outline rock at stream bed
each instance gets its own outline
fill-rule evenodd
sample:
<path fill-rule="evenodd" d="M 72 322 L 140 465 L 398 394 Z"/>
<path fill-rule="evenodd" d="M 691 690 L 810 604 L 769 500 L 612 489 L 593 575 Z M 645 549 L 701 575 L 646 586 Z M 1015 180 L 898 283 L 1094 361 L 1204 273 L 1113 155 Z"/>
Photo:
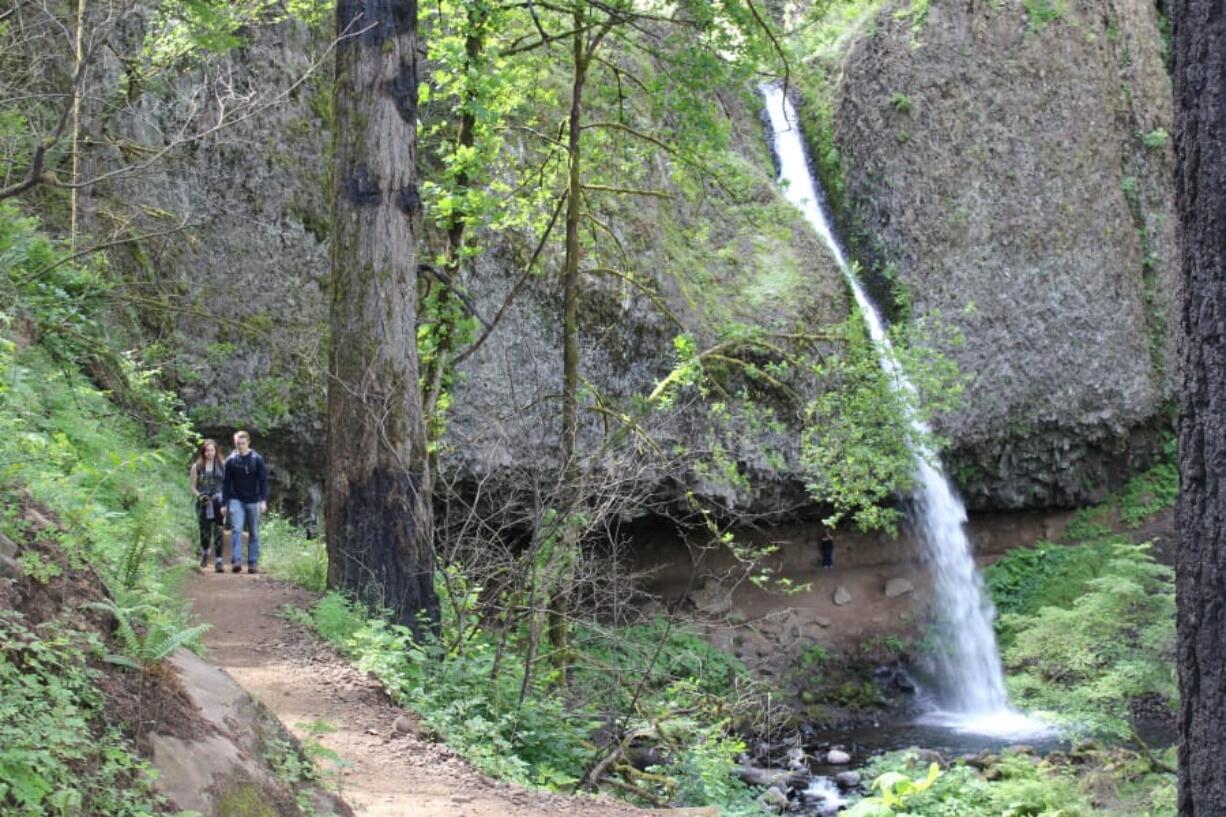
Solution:
<path fill-rule="evenodd" d="M 834 776 L 834 780 L 839 787 L 844 790 L 848 790 L 853 789 L 859 786 L 861 782 L 861 774 L 856 771 L 845 771 L 839 773 Z"/>
<path fill-rule="evenodd" d="M 826 756 L 826 762 L 830 765 L 846 765 L 851 762 L 851 758 L 850 754 L 843 750 L 837 748 L 829 750 Z"/>
<path fill-rule="evenodd" d="M 911 581 L 904 578 L 893 578 L 887 582 L 884 593 L 887 598 L 893 598 L 913 592 L 914 586 Z"/>
<path fill-rule="evenodd" d="M 849 590 L 844 585 L 839 585 L 836 589 L 833 596 L 833 603 L 837 606 L 846 606 L 853 600 Z"/>
<path fill-rule="evenodd" d="M 785 810 L 789 804 L 786 794 L 778 787 L 772 786 L 764 791 L 758 798 L 759 803 L 766 807 L 781 811 Z"/>

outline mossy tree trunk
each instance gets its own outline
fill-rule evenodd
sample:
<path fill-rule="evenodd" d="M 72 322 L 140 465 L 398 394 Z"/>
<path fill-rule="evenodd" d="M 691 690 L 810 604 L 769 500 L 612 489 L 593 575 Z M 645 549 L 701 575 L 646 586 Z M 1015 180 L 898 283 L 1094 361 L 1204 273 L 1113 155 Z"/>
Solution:
<path fill-rule="evenodd" d="M 421 204 L 416 177 L 417 55 L 417 9 L 415 0 L 337 0 L 338 45 L 335 90 L 335 182 L 328 424 L 327 530 L 330 586 L 351 591 L 372 607 L 385 607 L 397 620 L 417 629 L 421 613 L 437 621 L 439 604 L 433 586 L 434 564 L 430 474 L 418 373 L 416 337 L 418 242 L 421 230 Z"/>
<path fill-rule="evenodd" d="M 1180 688 L 1179 814 L 1183 817 L 1208 817 L 1226 814 L 1226 637 L 1226 17 L 1221 0 L 1177 0 L 1173 5 L 1177 160 L 1176 189 L 1182 234 L 1183 302 L 1183 396 L 1179 433 L 1181 490 L 1177 510 L 1179 544 L 1176 564 L 1178 649 Z"/>

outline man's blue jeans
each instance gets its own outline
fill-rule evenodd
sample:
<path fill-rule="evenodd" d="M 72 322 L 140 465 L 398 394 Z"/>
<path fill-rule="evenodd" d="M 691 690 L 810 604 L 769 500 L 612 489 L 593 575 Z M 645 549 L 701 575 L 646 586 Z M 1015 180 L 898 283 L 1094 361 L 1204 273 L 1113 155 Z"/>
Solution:
<path fill-rule="evenodd" d="M 244 503 L 236 499 L 230 499 L 228 507 L 228 513 L 231 526 L 232 546 L 232 563 L 236 565 L 241 564 L 242 548 L 242 535 L 245 524 L 249 526 L 250 534 L 248 543 L 247 558 L 248 564 L 253 566 L 258 564 L 259 558 L 259 532 L 260 502 Z"/>

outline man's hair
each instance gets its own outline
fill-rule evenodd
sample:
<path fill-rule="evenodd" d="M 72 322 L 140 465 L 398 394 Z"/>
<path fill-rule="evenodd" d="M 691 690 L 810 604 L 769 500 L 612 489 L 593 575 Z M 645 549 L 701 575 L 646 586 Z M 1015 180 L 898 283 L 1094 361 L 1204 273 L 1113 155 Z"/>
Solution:
<path fill-rule="evenodd" d="M 234 437 L 236 440 L 241 437 L 247 439 L 249 442 L 250 438 L 249 433 L 245 430 L 239 430 L 235 432 Z"/>

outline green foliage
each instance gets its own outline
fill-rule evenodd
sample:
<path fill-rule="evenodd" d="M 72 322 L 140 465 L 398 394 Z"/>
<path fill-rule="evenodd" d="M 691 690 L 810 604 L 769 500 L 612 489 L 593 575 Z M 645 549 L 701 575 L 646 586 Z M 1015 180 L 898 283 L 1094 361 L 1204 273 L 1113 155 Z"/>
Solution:
<path fill-rule="evenodd" d="M 931 789 L 941 773 L 938 763 L 931 763 L 925 777 L 913 778 L 900 772 L 890 771 L 878 775 L 871 783 L 870 789 L 878 794 L 863 799 L 855 804 L 847 813 L 847 817 L 887 817 L 902 813 L 908 802 Z"/>
<path fill-rule="evenodd" d="M 107 725 L 103 713 L 104 698 L 98 683 L 100 675 L 88 662 L 103 650 L 95 634 L 81 633 L 55 621 L 31 630 L 17 612 L 0 610 L 0 813 L 14 817 L 93 815 L 97 817 L 143 817 L 164 812 L 164 802 L 152 791 L 153 772 L 137 755 L 134 748 L 117 730 Z"/>
<path fill-rule="evenodd" d="M 1121 490 L 1099 505 L 1083 509 L 1076 514 L 1065 531 L 1064 538 L 1072 542 L 1088 541 L 1108 537 L 1115 522 L 1129 529 L 1135 529 L 1156 514 L 1173 507 L 1178 496 L 1179 480 L 1177 461 L 1177 441 L 1173 434 L 1168 434 L 1164 440 L 1162 456 L 1151 468 L 1131 478 Z"/>
<path fill-rule="evenodd" d="M 1041 32 L 1048 24 L 1059 20 L 1063 17 L 1065 10 L 1063 0 L 1022 0 L 1025 10 L 1030 31 Z"/>
<path fill-rule="evenodd" d="M 272 512 L 261 518 L 261 568 L 267 573 L 313 591 L 322 592 L 326 587 L 328 560 L 325 541 L 320 537 L 309 537 L 304 531 L 276 512 Z"/>
<path fill-rule="evenodd" d="M 108 654 L 103 657 L 107 662 L 146 673 L 158 667 L 181 647 L 198 646 L 199 636 L 208 629 L 210 625 L 180 626 L 177 621 L 160 616 L 158 608 L 150 604 L 132 603 L 121 605 L 109 601 L 92 603 L 87 606 L 109 613 L 116 619 L 116 633 L 124 652 L 119 654 Z"/>
<path fill-rule="evenodd" d="M 564 695 L 556 690 L 553 674 L 539 672 L 525 681 L 523 653 L 528 632 L 517 633 L 500 649 L 496 631 L 483 629 L 473 613 L 481 589 L 470 586 L 456 569 L 439 578 L 444 614 L 439 635 L 416 643 L 407 629 L 367 615 L 337 593 L 326 594 L 309 614 L 290 612 L 290 617 L 304 620 L 365 670 L 374 674 L 397 701 L 411 708 L 425 724 L 484 771 L 524 784 L 559 788 L 575 784 L 591 757 L 590 742 L 600 726 L 619 711 L 636 712 L 626 729 L 661 730 L 674 763 L 660 770 L 659 797 L 690 805 L 722 804 L 729 814 L 757 814 L 751 793 L 734 778 L 735 757 L 744 747 L 726 735 L 726 722 L 740 711 L 736 702 L 750 682 L 744 666 L 685 630 L 658 619 L 632 628 L 578 627 L 573 634 L 573 683 Z"/>
<path fill-rule="evenodd" d="M 995 780 L 989 782 L 969 766 L 955 765 L 936 774 L 930 765 L 927 777 L 913 777 L 917 771 L 923 771 L 914 752 L 904 751 L 883 756 L 874 760 L 865 771 L 874 778 L 873 790 L 891 789 L 892 805 L 887 805 L 885 791 L 879 796 L 863 800 L 847 812 L 848 817 L 889 817 L 893 815 L 912 817 L 1088 817 L 1095 812 L 1086 796 L 1080 792 L 1076 781 L 1068 775 L 1036 763 L 1034 759 L 1023 755 L 1005 755 L 994 768 Z"/>
<path fill-rule="evenodd" d="M 905 94 L 897 92 L 892 95 L 890 101 L 890 105 L 897 111 L 904 114 L 910 113 L 912 109 L 913 104 L 909 96 Z"/>
<path fill-rule="evenodd" d="M 1086 582 L 1086 591 L 1068 607 L 1045 606 L 1033 614 L 1009 614 L 1001 617 L 1001 627 L 1013 635 L 1003 654 L 1012 699 L 1020 705 L 1038 711 L 1072 731 L 1123 739 L 1131 735 L 1130 704 L 1134 699 L 1154 694 L 1173 702 L 1177 693 L 1174 665 L 1174 590 L 1171 569 L 1153 562 L 1147 546 L 1114 544 L 1099 576 Z"/>
<path fill-rule="evenodd" d="M 361 669 L 378 677 L 396 701 L 414 710 L 426 725 L 447 739 L 450 745 L 487 773 L 525 784 L 560 785 L 577 780 L 584 752 L 580 740 L 594 724 L 591 711 L 571 706 L 540 684 L 520 707 L 518 702 L 522 673 L 512 665 L 491 681 L 497 655 L 496 642 L 487 634 L 477 631 L 458 649 L 449 649 L 442 639 L 416 644 L 408 628 L 365 615 L 339 595 L 329 593 L 313 611 L 313 622 L 319 634 L 342 650 Z M 445 621 L 443 639 L 448 636 Z"/>
<path fill-rule="evenodd" d="M 1143 138 L 1143 142 L 1146 148 L 1152 150 L 1157 150 L 1166 146 L 1169 141 L 1169 134 L 1162 128 L 1158 128 L 1145 134 Z"/>
<path fill-rule="evenodd" d="M 916 48 L 923 46 L 918 37 L 923 33 L 932 0 L 910 0 L 906 6 L 902 6 L 894 12 L 895 18 L 905 22 L 908 26 L 911 38 L 911 47 Z"/>
<path fill-rule="evenodd" d="M 882 366 L 878 352 L 867 333 L 863 319 L 857 311 L 840 329 L 845 341 L 842 351 L 827 356 L 817 368 L 821 393 L 809 405 L 805 432 L 802 437 L 802 461 L 810 477 L 809 490 L 816 500 L 833 505 L 834 513 L 824 521 L 831 526 L 848 517 L 863 529 L 894 529 L 900 514 L 889 504 L 893 497 L 910 492 L 915 482 L 915 451 L 935 451 L 939 443 L 917 421 L 927 420 L 931 413 L 955 407 L 963 387 L 954 362 L 937 351 L 938 343 L 929 335 L 927 323 L 916 323 L 892 331 L 893 359 L 916 388 L 911 391 L 894 380 Z"/>
<path fill-rule="evenodd" d="M 1100 543 L 1077 546 L 1065 546 L 1042 542 L 1031 548 L 1015 548 L 985 571 L 985 578 L 998 613 L 1005 615 L 1031 615 L 1046 607 L 1070 607 L 1084 592 L 1089 581 L 1099 576 L 1111 556 L 1112 546 Z M 1012 641 L 1012 633 L 997 620 L 997 629 L 1003 644 Z"/>

